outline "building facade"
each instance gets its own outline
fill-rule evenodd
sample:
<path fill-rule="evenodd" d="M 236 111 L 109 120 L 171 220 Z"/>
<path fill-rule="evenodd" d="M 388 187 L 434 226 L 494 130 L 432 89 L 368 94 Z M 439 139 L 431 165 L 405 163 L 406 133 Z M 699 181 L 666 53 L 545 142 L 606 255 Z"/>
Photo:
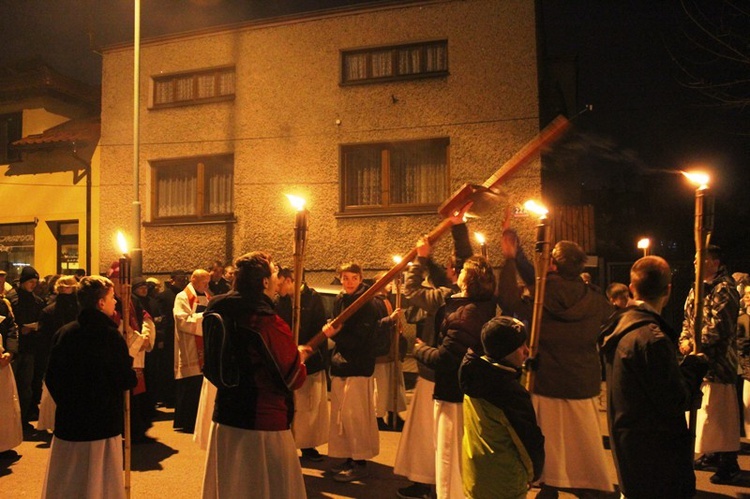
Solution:
<path fill-rule="evenodd" d="M 22 267 L 32 265 L 42 276 L 60 273 L 72 273 L 79 268 L 91 268 L 98 257 L 95 250 L 98 235 L 94 179 L 98 172 L 99 109 L 99 89 L 67 78 L 39 61 L 31 61 L 0 69 L 0 167 L 2 187 L 0 194 L 0 268 L 8 272 L 8 283 L 16 279 Z"/>
<path fill-rule="evenodd" d="M 381 4 L 241 24 L 230 27 L 146 40 L 141 43 L 139 193 L 142 210 L 141 242 L 144 274 L 165 274 L 172 270 L 205 267 L 215 260 L 228 261 L 249 250 L 268 250 L 282 264 L 291 265 L 295 213 L 284 194 L 304 197 L 310 215 L 305 264 L 310 273 L 328 273 L 342 262 L 353 260 L 372 270 L 391 267 L 393 255 L 409 252 L 418 238 L 441 222 L 436 208 L 464 183 L 482 183 L 539 131 L 534 3 L 523 0 L 432 0 Z M 116 257 L 115 232 L 132 228 L 133 174 L 133 45 L 110 47 L 103 52 L 101 179 L 100 272 Z M 486 234 L 499 262 L 498 238 L 506 211 L 541 193 L 539 161 L 518 170 L 503 186 L 503 200 L 495 215 L 472 221 L 472 229 Z M 530 241 L 534 223 L 531 219 L 520 228 Z M 451 250 L 448 237 L 438 250 L 446 255 Z"/>

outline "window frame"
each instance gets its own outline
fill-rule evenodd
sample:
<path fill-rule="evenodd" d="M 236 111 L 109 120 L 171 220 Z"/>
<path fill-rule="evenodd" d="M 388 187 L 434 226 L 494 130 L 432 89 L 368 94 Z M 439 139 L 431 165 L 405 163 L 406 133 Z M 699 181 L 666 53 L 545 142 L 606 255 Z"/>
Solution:
<path fill-rule="evenodd" d="M 447 39 L 433 40 L 383 46 L 365 47 L 353 49 L 345 49 L 340 51 L 340 86 L 348 86 L 428 78 L 437 78 L 449 76 L 449 52 Z M 410 49 L 419 48 L 423 54 L 420 61 L 420 72 L 399 74 L 398 69 L 399 63 L 398 54 L 399 50 Z M 367 62 L 366 67 L 367 76 L 361 79 L 353 80 L 347 79 L 347 56 L 365 54 Z M 380 77 L 372 76 L 372 64 L 373 56 L 386 52 L 391 52 L 391 75 Z M 445 54 L 445 69 L 434 71 L 428 71 L 425 67 L 427 63 L 426 50 L 435 46 L 441 46 Z"/>
<path fill-rule="evenodd" d="M 171 73 L 151 76 L 150 109 L 163 109 L 235 100 L 237 86 L 236 85 L 236 65 L 226 65 L 209 68 Z M 198 96 L 188 100 L 173 100 L 169 102 L 157 102 L 157 93 L 160 84 L 170 83 L 173 87 L 172 94 L 176 93 L 174 87 L 178 80 L 188 77 L 192 77 L 193 95 L 198 95 L 198 87 L 200 77 L 213 74 L 215 80 L 215 88 L 218 89 L 219 83 L 218 79 L 221 75 L 231 73 L 233 76 L 233 92 L 230 94 L 218 94 L 218 90 L 213 96 L 200 98 Z"/>
<path fill-rule="evenodd" d="M 236 222 L 234 211 L 235 162 L 233 153 L 224 153 L 222 154 L 204 155 L 154 160 L 149 161 L 151 172 L 151 186 L 150 199 L 151 203 L 150 222 L 143 225 L 150 225 L 194 224 L 207 222 L 211 223 L 218 222 Z M 157 215 L 159 196 L 158 188 L 159 170 L 175 167 L 187 167 L 195 167 L 195 178 L 196 182 L 195 195 L 196 215 L 161 216 Z M 206 174 L 207 162 L 225 161 L 232 169 L 232 210 L 227 213 L 214 214 L 206 213 L 206 196 L 209 189 L 206 183 L 208 177 Z"/>
<path fill-rule="evenodd" d="M 339 148 L 339 171 L 340 175 L 339 190 L 339 211 L 334 215 L 339 218 L 374 216 L 415 215 L 435 212 L 449 194 L 450 184 L 450 138 L 446 136 L 419 139 L 387 141 L 379 142 L 342 144 Z M 432 203 L 390 203 L 390 174 L 391 164 L 390 160 L 392 152 L 395 147 L 410 144 L 416 146 L 433 142 L 438 147 L 442 147 L 445 155 L 444 188 L 441 198 Z M 348 181 L 348 175 L 345 157 L 349 151 L 367 148 L 380 149 L 381 204 L 375 205 L 346 205 L 346 197 Z"/>

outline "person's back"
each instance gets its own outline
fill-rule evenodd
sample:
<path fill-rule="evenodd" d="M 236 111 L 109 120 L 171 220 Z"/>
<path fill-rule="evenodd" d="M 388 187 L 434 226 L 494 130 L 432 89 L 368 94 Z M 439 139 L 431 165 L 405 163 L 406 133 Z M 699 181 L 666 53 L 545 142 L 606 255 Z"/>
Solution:
<path fill-rule="evenodd" d="M 598 395 L 600 391 L 601 372 L 596 347 L 596 342 L 601 326 L 614 310 L 603 295 L 594 291 L 580 279 L 552 273 L 548 276 L 544 304 L 544 311 L 539 335 L 538 356 L 538 366 L 533 393 L 550 397 L 572 399 L 583 399 Z"/>
<path fill-rule="evenodd" d="M 304 361 L 311 349 L 296 346 L 289 326 L 274 312 L 273 301 L 278 285 L 278 268 L 269 255 L 260 251 L 240 256 L 235 263 L 236 271 L 235 290 L 211 300 L 206 311 L 206 376 L 218 386 L 208 446 L 203 484 L 203 498 L 246 497 L 273 499 L 278 497 L 302 499 L 306 496 L 303 477 L 290 426 L 293 410 L 291 393 L 304 383 L 306 376 Z M 228 376 L 217 376 L 217 369 Z"/>
<path fill-rule="evenodd" d="M 686 498 L 695 495 L 695 476 L 693 470 L 692 440 L 686 424 L 685 414 L 706 370 L 705 360 L 692 356 L 687 356 L 682 366 L 678 365 L 676 345 L 677 335 L 659 315 L 669 296 L 671 272 L 667 263 L 659 257 L 649 256 L 636 261 L 631 271 L 631 284 L 636 300 L 634 305 L 615 314 L 603 328 L 600 339 L 600 349 L 607 371 L 608 388 L 607 409 L 611 445 L 622 493 L 629 498 Z"/>

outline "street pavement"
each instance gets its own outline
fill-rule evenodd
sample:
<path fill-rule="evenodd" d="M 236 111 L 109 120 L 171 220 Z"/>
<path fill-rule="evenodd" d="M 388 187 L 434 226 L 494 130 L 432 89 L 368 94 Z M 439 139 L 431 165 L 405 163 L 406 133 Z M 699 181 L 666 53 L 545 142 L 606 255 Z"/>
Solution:
<path fill-rule="evenodd" d="M 158 440 L 152 444 L 134 445 L 132 454 L 131 497 L 135 499 L 146 498 L 200 498 L 205 454 L 192 440 L 193 435 L 172 431 L 172 409 L 159 409 L 159 416 L 149 434 Z M 394 475 L 392 469 L 400 435 L 396 432 L 380 432 L 381 453 L 368 466 L 370 476 L 358 482 L 348 483 L 333 482 L 326 470 L 339 460 L 327 459 L 317 463 L 302 461 L 306 487 L 309 498 L 350 498 L 365 499 L 394 498 L 398 488 L 410 485 L 405 478 Z M 0 461 L 0 498 L 9 499 L 40 498 L 49 452 L 50 436 L 45 433 L 26 432 L 27 439 L 16 450 L 21 457 L 15 462 Z M 696 473 L 698 480 L 699 498 L 750 497 L 750 455 L 739 456 L 742 470 L 747 470 L 736 485 L 726 486 L 713 485 L 709 481 L 710 472 L 700 471 Z M 612 482 L 616 483 L 616 476 L 610 454 L 607 454 Z M 534 497 L 539 489 L 532 489 L 528 497 Z M 602 411 L 602 428 L 606 428 L 605 416 Z M 325 455 L 327 447 L 323 446 L 318 449 Z M 561 494 L 561 497 L 575 497 L 568 494 Z M 616 492 L 611 497 L 620 497 Z"/>

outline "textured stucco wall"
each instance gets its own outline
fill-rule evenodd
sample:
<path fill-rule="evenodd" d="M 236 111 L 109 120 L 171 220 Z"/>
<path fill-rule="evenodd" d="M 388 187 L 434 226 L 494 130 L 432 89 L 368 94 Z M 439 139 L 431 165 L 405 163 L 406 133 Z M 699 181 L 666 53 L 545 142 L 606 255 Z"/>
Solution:
<path fill-rule="evenodd" d="M 392 255 L 409 251 L 420 234 L 428 232 L 440 221 L 437 215 L 336 218 L 339 202 L 339 146 L 345 144 L 449 136 L 451 191 L 466 182 L 482 183 L 538 131 L 538 103 L 533 2 L 525 0 L 428 1 L 401 7 L 391 6 L 265 25 L 249 25 L 240 28 L 144 42 L 142 47 L 140 191 L 144 221 L 150 221 L 150 160 L 232 152 L 235 160 L 235 224 L 143 228 L 144 273 L 162 273 L 174 268 L 190 269 L 226 257 L 227 247 L 234 257 L 248 250 L 265 249 L 283 263 L 291 264 L 294 214 L 283 193 L 305 196 L 311 213 L 306 268 L 328 270 L 345 260 L 357 260 L 369 269 L 390 267 Z M 131 227 L 132 173 L 132 47 L 108 50 L 104 55 L 102 129 L 102 206 L 101 241 L 107 241 L 117 228 Z M 340 50 L 447 38 L 449 42 L 449 77 L 346 87 L 340 87 Z M 236 97 L 234 101 L 158 110 L 147 110 L 151 76 L 232 64 L 236 65 Z M 505 184 L 506 204 L 515 205 L 540 194 L 540 165 L 536 162 L 519 171 Z M 495 256 L 504 205 L 496 215 L 472 222 L 471 229 L 487 234 Z M 522 234 L 531 239 L 533 221 L 519 220 Z M 439 258 L 450 252 L 449 236 L 439 247 Z M 101 247 L 103 262 L 115 257 L 116 251 Z"/>

